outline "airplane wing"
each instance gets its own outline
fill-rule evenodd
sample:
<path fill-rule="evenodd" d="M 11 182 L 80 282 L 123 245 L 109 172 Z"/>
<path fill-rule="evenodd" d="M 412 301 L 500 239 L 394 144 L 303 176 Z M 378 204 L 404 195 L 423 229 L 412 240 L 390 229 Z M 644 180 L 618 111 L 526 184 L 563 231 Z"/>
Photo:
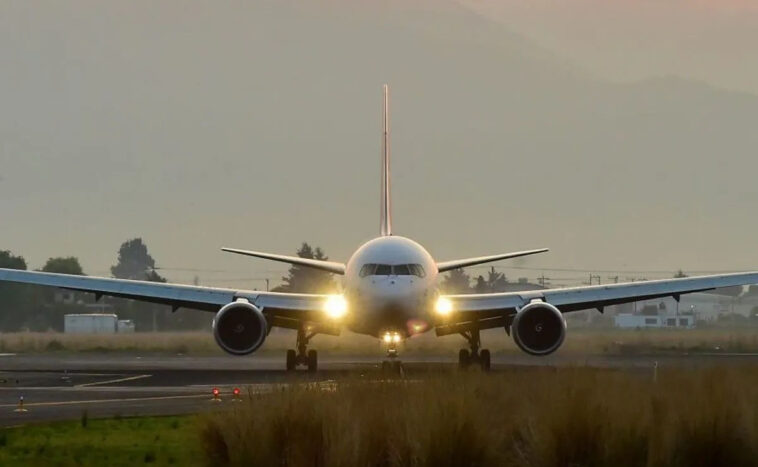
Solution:
<path fill-rule="evenodd" d="M 542 253 L 550 250 L 546 248 L 515 252 L 486 256 L 461 259 L 437 263 L 439 273 L 461 268 L 495 261 Z"/>
<path fill-rule="evenodd" d="M 505 293 L 449 295 L 442 296 L 451 302 L 453 310 L 448 317 L 439 323 L 437 330 L 438 335 L 457 333 L 464 329 L 484 329 L 507 326 L 518 310 L 533 300 L 541 300 L 555 306 L 563 313 L 594 308 L 602 312 L 605 306 L 664 297 L 672 297 L 679 300 L 680 295 L 726 287 L 754 284 L 758 284 L 758 272 L 739 273 L 614 284 Z"/>
<path fill-rule="evenodd" d="M 346 264 L 335 262 L 297 257 L 288 256 L 269 253 L 254 251 L 229 248 L 223 247 L 222 251 L 249 256 L 287 263 L 321 270 L 340 275 L 345 275 Z"/>
<path fill-rule="evenodd" d="M 322 322 L 329 322 L 324 307 L 329 295 L 264 292 L 234 289 L 218 288 L 96 277 L 49 273 L 0 268 L 0 281 L 13 282 L 55 287 L 72 290 L 93 293 L 96 297 L 109 296 L 132 299 L 148 302 L 169 305 L 175 310 L 179 308 L 189 308 L 213 312 L 217 312 L 221 307 L 240 298 L 244 298 L 261 309 L 273 326 L 294 327 L 303 321 Z"/>

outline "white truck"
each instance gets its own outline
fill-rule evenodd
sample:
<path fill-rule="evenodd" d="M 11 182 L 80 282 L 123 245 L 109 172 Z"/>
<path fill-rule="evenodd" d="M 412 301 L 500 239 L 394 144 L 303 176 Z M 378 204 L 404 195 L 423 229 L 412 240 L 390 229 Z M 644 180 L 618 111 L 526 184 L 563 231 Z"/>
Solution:
<path fill-rule="evenodd" d="M 68 314 L 64 316 L 64 332 L 68 334 L 115 334 L 118 330 L 118 322 L 117 315 L 113 314 Z"/>

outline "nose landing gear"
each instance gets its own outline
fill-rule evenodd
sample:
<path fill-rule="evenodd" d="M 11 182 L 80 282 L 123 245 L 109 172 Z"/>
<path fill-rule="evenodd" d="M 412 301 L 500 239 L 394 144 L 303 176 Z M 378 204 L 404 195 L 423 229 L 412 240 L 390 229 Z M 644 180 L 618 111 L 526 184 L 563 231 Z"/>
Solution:
<path fill-rule="evenodd" d="M 387 355 L 388 359 L 384 360 L 382 363 L 382 371 L 385 373 L 400 375 L 402 376 L 404 372 L 402 362 L 396 358 L 398 357 L 396 348 L 390 348 Z"/>
<path fill-rule="evenodd" d="M 490 371 L 491 355 L 488 349 L 480 349 L 481 345 L 480 333 L 478 329 L 473 330 L 460 333 L 469 343 L 470 349 L 461 349 L 459 352 L 459 369 L 465 369 L 472 365 L 479 365 L 483 371 L 487 372 Z"/>
<path fill-rule="evenodd" d="M 287 371 L 294 371 L 298 365 L 303 365 L 307 367 L 308 372 L 315 372 L 318 367 L 318 355 L 316 350 L 307 350 L 307 346 L 311 338 L 313 338 L 316 334 L 314 333 L 306 334 L 306 330 L 302 327 L 298 329 L 297 338 L 297 351 L 291 349 L 287 350 L 286 359 L 286 367 Z"/>
<path fill-rule="evenodd" d="M 404 374 L 404 370 L 401 362 L 398 358 L 398 353 L 397 342 L 394 340 L 388 343 L 387 354 L 387 359 L 382 362 L 382 372 L 385 373 L 400 375 L 402 376 Z"/>

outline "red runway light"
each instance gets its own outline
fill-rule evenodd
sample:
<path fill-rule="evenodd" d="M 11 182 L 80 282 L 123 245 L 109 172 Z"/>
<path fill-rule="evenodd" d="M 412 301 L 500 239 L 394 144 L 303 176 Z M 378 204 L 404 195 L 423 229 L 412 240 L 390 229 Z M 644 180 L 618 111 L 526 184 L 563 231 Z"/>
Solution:
<path fill-rule="evenodd" d="M 235 387 L 233 390 L 233 393 L 235 396 L 240 394 L 240 389 Z"/>
<path fill-rule="evenodd" d="M 214 396 L 220 395 L 219 394 L 219 389 L 217 388 L 213 388 L 212 392 Z"/>

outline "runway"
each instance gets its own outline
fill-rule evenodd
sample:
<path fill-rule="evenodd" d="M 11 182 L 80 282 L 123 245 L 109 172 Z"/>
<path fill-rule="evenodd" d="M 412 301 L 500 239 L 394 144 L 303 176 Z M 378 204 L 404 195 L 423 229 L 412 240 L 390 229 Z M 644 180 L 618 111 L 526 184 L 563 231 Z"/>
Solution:
<path fill-rule="evenodd" d="M 282 384 L 314 384 L 326 390 L 347 378 L 383 378 L 379 368 L 381 357 L 321 356 L 319 371 L 315 373 L 297 372 L 293 374 L 283 371 L 284 357 L 275 354 L 251 357 L 111 354 L 5 354 L 0 355 L 0 425 L 7 426 L 35 422 L 80 418 L 84 411 L 91 417 L 186 414 L 228 407 L 232 400 L 232 389 L 238 387 L 245 394 L 267 392 Z M 659 372 L 669 368 L 735 365 L 758 367 L 758 354 L 680 354 L 623 356 L 563 355 L 559 353 L 545 358 L 538 358 L 525 355 L 493 355 L 494 372 L 541 366 L 553 367 L 582 366 L 617 368 L 639 372 L 651 371 L 657 366 Z M 417 377 L 434 370 L 455 370 L 455 356 L 406 357 L 403 361 L 407 377 Z M 219 387 L 221 403 L 213 401 L 212 390 Z M 20 397 L 24 399 L 24 412 L 17 411 Z"/>

